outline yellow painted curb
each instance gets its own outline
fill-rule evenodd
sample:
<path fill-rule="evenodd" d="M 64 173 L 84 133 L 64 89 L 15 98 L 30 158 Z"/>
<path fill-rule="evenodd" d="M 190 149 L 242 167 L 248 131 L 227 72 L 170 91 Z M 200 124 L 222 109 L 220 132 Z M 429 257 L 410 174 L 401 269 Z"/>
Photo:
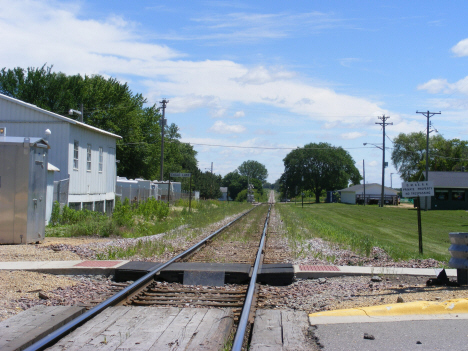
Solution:
<path fill-rule="evenodd" d="M 407 315 L 430 314 L 449 314 L 468 313 L 468 299 L 453 299 L 439 302 L 429 301 L 422 301 L 375 306 L 360 308 L 345 309 L 321 312 L 309 314 L 309 317 L 329 317 L 352 316 L 392 316 Z"/>

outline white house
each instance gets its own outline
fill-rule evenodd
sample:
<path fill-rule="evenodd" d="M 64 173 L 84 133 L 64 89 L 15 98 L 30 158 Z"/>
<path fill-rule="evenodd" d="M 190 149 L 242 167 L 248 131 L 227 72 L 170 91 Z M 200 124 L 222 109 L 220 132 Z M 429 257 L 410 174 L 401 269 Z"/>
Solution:
<path fill-rule="evenodd" d="M 350 204 L 363 203 L 364 201 L 364 191 L 365 195 L 366 203 L 379 203 L 381 196 L 382 185 L 375 183 L 371 183 L 369 184 L 365 184 L 365 190 L 364 188 L 364 184 L 355 185 L 338 191 L 341 193 L 341 202 Z M 398 191 L 388 187 L 384 187 L 384 199 L 385 203 L 393 204 L 397 204 Z"/>
<path fill-rule="evenodd" d="M 51 146 L 48 161 L 61 171 L 54 172 L 54 181 L 69 179 L 68 186 L 68 198 L 67 203 L 71 208 L 78 209 L 84 208 L 104 212 L 112 211 L 114 204 L 116 180 L 116 140 L 122 138 L 114 134 L 40 108 L 34 105 L 0 94 L 0 128 L 5 128 L 5 134 L 9 136 L 34 137 L 45 137 Z M 51 135 L 45 135 L 46 128 L 51 131 Z"/>

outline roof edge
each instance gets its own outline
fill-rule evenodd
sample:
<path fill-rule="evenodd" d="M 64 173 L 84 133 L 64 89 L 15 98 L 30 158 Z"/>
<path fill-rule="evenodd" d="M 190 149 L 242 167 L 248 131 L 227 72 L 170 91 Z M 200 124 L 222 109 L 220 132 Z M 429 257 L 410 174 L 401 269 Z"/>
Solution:
<path fill-rule="evenodd" d="M 37 106 L 23 101 L 15 98 L 13 98 L 3 94 L 0 94 L 0 98 L 8 101 L 37 111 L 48 115 L 52 117 L 57 118 L 66 122 L 72 124 L 98 132 L 118 139 L 122 139 L 122 137 L 118 135 L 101 129 L 72 119 L 38 107 Z"/>

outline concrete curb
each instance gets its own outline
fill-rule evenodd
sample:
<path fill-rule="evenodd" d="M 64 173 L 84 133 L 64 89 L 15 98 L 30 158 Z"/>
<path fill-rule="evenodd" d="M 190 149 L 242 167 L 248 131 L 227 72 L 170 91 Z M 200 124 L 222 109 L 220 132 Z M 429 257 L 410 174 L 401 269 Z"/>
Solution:
<path fill-rule="evenodd" d="M 349 323 L 354 322 L 380 322 L 384 321 L 432 319 L 442 317 L 445 319 L 468 318 L 468 299 L 464 298 L 460 299 L 454 299 L 443 301 L 420 301 L 404 303 L 390 304 L 385 305 L 327 311 L 310 314 L 309 319 L 310 323 L 314 325 L 321 324 Z"/>

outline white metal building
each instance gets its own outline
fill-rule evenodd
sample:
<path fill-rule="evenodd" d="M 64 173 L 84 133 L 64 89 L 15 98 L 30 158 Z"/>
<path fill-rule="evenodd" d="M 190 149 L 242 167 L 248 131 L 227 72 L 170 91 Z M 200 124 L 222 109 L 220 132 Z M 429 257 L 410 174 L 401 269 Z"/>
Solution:
<path fill-rule="evenodd" d="M 122 137 L 63 116 L 50 112 L 28 103 L 0 94 L 0 126 L 5 128 L 7 136 L 38 137 L 44 137 L 45 130 L 49 129 L 52 133 L 45 137 L 52 146 L 49 153 L 49 161 L 61 171 L 53 173 L 55 181 L 69 178 L 68 204 L 71 208 L 78 209 L 85 208 L 104 212 L 112 209 L 115 197 L 116 175 L 116 140 Z"/>
<path fill-rule="evenodd" d="M 364 198 L 364 184 L 358 184 L 338 191 L 341 193 L 341 203 L 355 204 L 361 199 L 363 202 Z M 382 188 L 381 184 L 375 183 L 371 183 L 369 184 L 365 184 L 365 195 L 366 203 L 376 202 L 380 201 Z M 388 187 L 384 187 L 384 193 L 385 203 L 393 203 L 397 197 L 398 191 Z"/>

